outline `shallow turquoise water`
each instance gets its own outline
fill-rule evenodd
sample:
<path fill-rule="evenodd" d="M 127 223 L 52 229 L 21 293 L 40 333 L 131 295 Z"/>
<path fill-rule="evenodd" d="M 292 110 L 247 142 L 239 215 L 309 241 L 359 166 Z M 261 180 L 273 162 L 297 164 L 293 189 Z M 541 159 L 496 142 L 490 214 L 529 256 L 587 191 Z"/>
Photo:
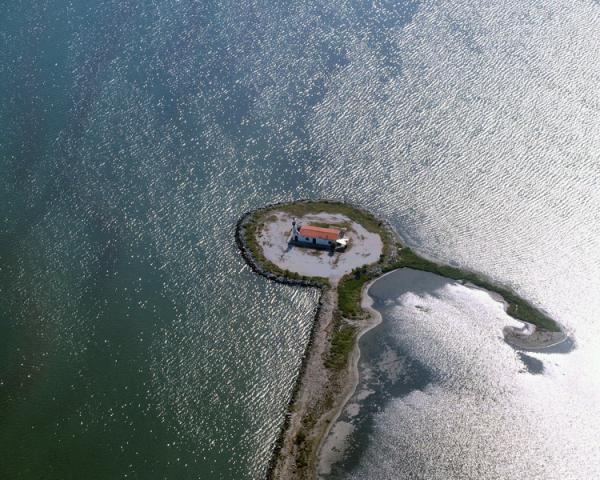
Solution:
<path fill-rule="evenodd" d="M 597 3 L 487 2 L 476 7 L 467 2 L 201 2 L 168 0 L 164 2 L 9 2 L 0 17 L 0 83 L 0 340 L 0 478 L 260 478 L 265 469 L 305 346 L 317 293 L 270 284 L 248 272 L 233 243 L 233 225 L 243 211 L 269 202 L 301 197 L 338 197 L 358 202 L 389 219 L 413 245 L 438 258 L 472 268 L 510 284 L 563 322 L 576 338 L 578 348 L 544 373 L 548 431 L 560 418 L 560 436 L 548 435 L 547 469 L 568 478 L 585 478 L 600 471 L 594 437 L 600 360 L 597 354 L 600 266 L 598 117 L 598 7 Z M 425 416 L 413 432 L 435 430 L 444 420 Z M 524 401 L 521 415 L 538 420 L 540 404 Z M 507 449 L 523 449 L 520 435 L 501 437 Z M 535 449 L 514 461 L 517 469 L 538 453 Z M 474 445 L 490 441 L 486 433 L 471 433 Z M 438 448 L 452 456 L 452 441 L 447 439 Z M 373 441 L 393 447 L 394 439 L 382 436 Z M 452 370 L 456 357 L 435 365 Z M 482 389 L 482 405 L 496 400 Z M 491 350 L 490 363 L 505 353 Z"/>

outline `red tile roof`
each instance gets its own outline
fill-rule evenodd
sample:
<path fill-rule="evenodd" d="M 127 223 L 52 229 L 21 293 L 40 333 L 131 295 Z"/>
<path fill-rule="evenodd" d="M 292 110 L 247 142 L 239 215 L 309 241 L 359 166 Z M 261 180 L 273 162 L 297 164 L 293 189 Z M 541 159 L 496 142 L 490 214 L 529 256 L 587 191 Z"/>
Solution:
<path fill-rule="evenodd" d="M 340 234 L 340 230 L 331 228 L 325 228 L 307 225 L 308 226 L 302 226 L 299 230 L 300 234 L 305 237 L 317 238 L 329 240 L 335 240 L 339 238 Z"/>

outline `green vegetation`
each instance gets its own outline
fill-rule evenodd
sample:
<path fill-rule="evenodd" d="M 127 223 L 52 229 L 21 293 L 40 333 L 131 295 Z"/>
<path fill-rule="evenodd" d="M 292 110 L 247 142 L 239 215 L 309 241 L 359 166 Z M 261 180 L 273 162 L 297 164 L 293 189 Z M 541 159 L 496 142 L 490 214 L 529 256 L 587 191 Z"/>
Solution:
<path fill-rule="evenodd" d="M 543 329 L 554 332 L 561 331 L 556 322 L 513 292 L 509 288 L 495 284 L 478 274 L 453 267 L 436 263 L 419 256 L 407 247 L 405 247 L 399 250 L 399 258 L 398 262 L 386 268 L 386 272 L 397 268 L 405 267 L 434 273 L 451 279 L 468 282 L 492 292 L 500 294 L 508 304 L 507 313 L 514 318 L 531 323 Z"/>
<path fill-rule="evenodd" d="M 400 268 L 410 268 L 436 274 L 458 281 L 468 282 L 492 292 L 500 294 L 507 303 L 507 313 L 516 319 L 528 322 L 548 331 L 561 331 L 557 323 L 506 287 L 498 285 L 478 274 L 428 260 L 420 256 L 409 248 L 395 242 L 393 233 L 389 231 L 386 225 L 368 212 L 340 202 L 318 201 L 313 202 L 302 201 L 256 211 L 245 225 L 244 240 L 251 253 L 264 269 L 280 276 L 311 281 L 326 289 L 332 287 L 327 279 L 320 277 L 308 277 L 282 269 L 265 258 L 257 239 L 258 234 L 267 222 L 275 220 L 274 210 L 284 211 L 297 217 L 324 212 L 343 215 L 360 224 L 369 231 L 379 235 L 383 243 L 383 252 L 376 263 L 358 268 L 342 277 L 337 287 L 337 308 L 333 313 L 332 331 L 329 336 L 329 347 L 323 359 L 330 381 L 323 395 L 307 408 L 302 418 L 302 424 L 294 440 L 297 450 L 295 461 L 297 469 L 302 472 L 298 478 L 308 478 L 316 460 L 316 450 L 325 430 L 316 431 L 317 420 L 326 412 L 332 409 L 339 398 L 339 393 L 350 355 L 354 347 L 359 327 L 350 323 L 348 319 L 359 320 L 368 316 L 361 306 L 362 291 L 366 283 L 390 271 Z M 314 226 L 350 228 L 351 222 L 332 224 L 313 222 Z"/>
<path fill-rule="evenodd" d="M 317 442 L 315 438 L 310 438 L 309 433 L 313 430 L 318 418 L 316 412 L 310 411 L 302 418 L 302 425 L 299 430 L 294 441 L 298 449 L 298 454 L 296 457 L 296 468 L 303 469 L 308 467 L 311 463 Z"/>
<path fill-rule="evenodd" d="M 299 469 L 303 469 L 308 467 L 311 459 L 314 452 L 315 446 L 314 440 L 310 440 L 306 439 L 300 445 L 299 443 L 298 454 L 296 458 L 296 467 Z"/>
<path fill-rule="evenodd" d="M 374 275 L 369 273 L 368 269 L 364 267 L 362 268 L 353 270 L 350 274 L 345 275 L 338 284 L 338 309 L 344 317 L 351 318 L 357 318 L 364 317 L 366 314 L 360 305 L 361 301 L 362 289 L 365 283 L 374 278 Z"/>
<path fill-rule="evenodd" d="M 347 364 L 347 359 L 354 346 L 354 342 L 357 332 L 357 328 L 345 322 L 339 310 L 334 313 L 334 323 L 333 332 L 331 336 L 329 352 L 325 360 L 325 367 L 338 371 L 343 369 Z"/>

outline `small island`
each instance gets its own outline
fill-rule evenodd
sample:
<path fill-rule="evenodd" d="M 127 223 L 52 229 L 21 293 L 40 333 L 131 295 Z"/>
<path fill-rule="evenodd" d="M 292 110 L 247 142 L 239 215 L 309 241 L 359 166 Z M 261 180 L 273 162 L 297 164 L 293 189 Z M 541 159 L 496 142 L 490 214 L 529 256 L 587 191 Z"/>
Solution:
<path fill-rule="evenodd" d="M 358 340 L 363 333 L 375 325 L 376 321 L 370 310 L 366 292 L 370 283 L 384 274 L 399 268 L 409 268 L 429 272 L 484 289 L 501 298 L 509 315 L 525 324 L 522 330 L 507 326 L 503 332 L 505 340 L 515 348 L 538 349 L 557 344 L 566 338 L 559 325 L 546 314 L 523 299 L 510 289 L 487 279 L 482 275 L 431 261 L 407 247 L 391 225 L 361 207 L 343 202 L 324 200 L 299 200 L 294 202 L 273 204 L 244 214 L 236 225 L 236 241 L 244 258 L 253 271 L 271 280 L 287 284 L 320 289 L 321 293 L 310 337 L 300 371 L 274 451 L 267 477 L 271 479 L 311 479 L 316 477 L 316 466 L 320 448 L 332 425 L 358 383 Z"/>

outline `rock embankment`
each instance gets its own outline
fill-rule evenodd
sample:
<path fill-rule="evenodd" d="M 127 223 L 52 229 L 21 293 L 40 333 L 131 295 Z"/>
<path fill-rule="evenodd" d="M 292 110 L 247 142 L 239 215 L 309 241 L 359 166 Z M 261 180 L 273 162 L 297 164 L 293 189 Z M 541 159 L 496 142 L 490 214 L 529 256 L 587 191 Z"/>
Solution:
<path fill-rule="evenodd" d="M 366 285 L 383 274 L 399 268 L 409 268 L 429 272 L 459 281 L 467 282 L 496 294 L 505 304 L 508 314 L 525 323 L 523 329 L 509 328 L 504 330 L 505 340 L 517 348 L 529 349 L 547 347 L 564 341 L 567 337 L 557 323 L 509 289 L 493 283 L 478 274 L 435 262 L 413 252 L 388 222 L 378 219 L 362 207 L 331 200 L 299 200 L 294 202 L 276 203 L 244 213 L 236 224 L 235 239 L 243 258 L 254 272 L 266 278 L 286 285 L 320 289 L 320 295 L 310 335 L 279 435 L 273 446 L 273 454 L 266 475 L 267 479 L 311 480 L 315 478 L 317 460 L 322 442 L 357 381 L 356 361 L 358 353 L 357 338 L 372 325 L 372 312 L 361 304 Z M 322 214 L 323 223 L 331 223 L 332 215 L 341 215 L 377 234 L 383 243 L 377 259 L 365 255 L 365 263 L 340 277 L 333 266 L 329 275 L 325 276 L 322 270 L 292 269 L 297 265 L 281 262 L 277 255 L 266 256 L 264 246 L 271 247 L 270 241 L 285 242 L 285 228 L 271 232 L 266 239 L 261 237 L 265 225 L 282 215 L 282 211 L 292 215 L 318 217 L 319 213 L 332 214 L 326 219 Z M 357 241 L 365 240 L 366 235 L 357 235 Z"/>
<path fill-rule="evenodd" d="M 338 327 L 334 315 L 337 310 L 337 290 L 332 287 L 338 283 L 336 278 L 298 277 L 297 273 L 282 270 L 265 258 L 260 258 L 262 251 L 255 245 L 250 245 L 256 238 L 265 219 L 280 209 L 294 205 L 301 206 L 321 205 L 324 212 L 342 203 L 330 200 L 301 200 L 290 203 L 275 203 L 244 213 L 236 224 L 235 235 L 236 242 L 244 259 L 254 272 L 269 279 L 287 285 L 321 289 L 309 340 L 301 364 L 299 374 L 291 395 L 280 433 L 273 447 L 273 453 L 266 477 L 270 479 L 305 479 L 314 477 L 316 454 L 322 439 L 353 383 L 346 380 L 352 369 L 346 368 L 330 370 L 324 363 L 331 349 L 331 335 Z M 375 218 L 363 208 L 345 203 L 355 216 L 362 215 L 370 218 L 382 236 L 386 237 L 385 246 L 382 256 L 390 261 L 397 257 L 396 243 L 400 243 L 400 238 L 390 224 Z M 368 267 L 369 270 L 380 269 L 383 265 L 376 262 Z"/>
<path fill-rule="evenodd" d="M 275 274 L 265 267 L 253 254 L 247 243 L 245 234 L 247 226 L 253 217 L 270 210 L 279 204 L 273 204 L 266 207 L 246 212 L 242 216 L 238 221 L 236 225 L 235 234 L 236 243 L 245 261 L 254 272 L 267 278 L 270 280 L 289 285 L 316 288 L 322 288 L 321 284 L 308 279 L 289 278 L 288 276 Z"/>

